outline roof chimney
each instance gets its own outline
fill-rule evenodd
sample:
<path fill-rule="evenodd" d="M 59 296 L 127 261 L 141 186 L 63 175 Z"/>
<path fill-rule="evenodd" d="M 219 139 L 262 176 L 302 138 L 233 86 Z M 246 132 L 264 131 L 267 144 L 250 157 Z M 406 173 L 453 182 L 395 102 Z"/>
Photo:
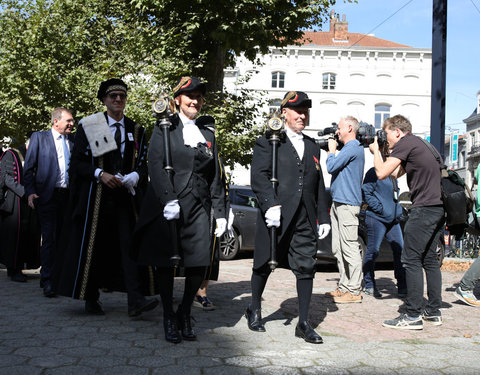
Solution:
<path fill-rule="evenodd" d="M 330 28 L 329 30 L 330 32 L 334 32 L 334 29 L 336 18 L 334 9 L 332 9 L 330 19 Z"/>
<path fill-rule="evenodd" d="M 340 40 L 344 41 L 348 40 L 348 22 L 346 22 L 346 17 L 347 16 L 343 15 L 341 23 L 338 19 L 335 19 L 334 24 L 334 40 Z"/>

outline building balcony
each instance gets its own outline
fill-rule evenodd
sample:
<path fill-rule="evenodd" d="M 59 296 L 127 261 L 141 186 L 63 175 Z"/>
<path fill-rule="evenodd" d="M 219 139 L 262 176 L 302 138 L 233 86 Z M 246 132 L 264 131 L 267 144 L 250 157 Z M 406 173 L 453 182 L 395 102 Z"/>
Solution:
<path fill-rule="evenodd" d="M 469 152 L 468 153 L 468 157 L 471 158 L 475 157 L 480 156 L 480 142 L 475 142 L 471 147 Z"/>

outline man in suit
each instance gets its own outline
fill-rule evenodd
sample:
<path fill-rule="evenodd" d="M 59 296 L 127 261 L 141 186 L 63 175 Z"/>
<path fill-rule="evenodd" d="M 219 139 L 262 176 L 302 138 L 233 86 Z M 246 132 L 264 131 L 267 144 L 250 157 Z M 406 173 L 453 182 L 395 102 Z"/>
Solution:
<path fill-rule="evenodd" d="M 123 114 L 127 98 L 127 86 L 122 80 L 113 78 L 101 83 L 97 97 L 106 107 L 106 112 L 96 113 L 81 120 L 76 133 L 76 140 L 72 155 L 70 174 L 72 180 L 68 222 L 70 230 L 63 259 L 59 259 L 56 269 L 57 293 L 74 298 L 85 300 L 85 310 L 88 314 L 103 315 L 104 311 L 99 301 L 99 288 L 106 288 L 110 290 L 126 291 L 128 299 L 128 316 L 133 317 L 157 307 L 158 299 L 145 299 L 144 294 L 154 294 L 152 272 L 142 272 L 130 257 L 131 238 L 137 215 L 137 200 L 147 180 L 145 129 Z M 142 281 L 152 289 L 142 289 Z"/>
<path fill-rule="evenodd" d="M 68 194 L 69 182 L 68 173 L 70 154 L 73 147 L 73 137 L 71 133 L 74 126 L 74 119 L 71 112 L 67 108 L 59 107 L 54 110 L 51 116 L 52 126 L 51 130 L 38 132 L 34 132 L 31 137 L 24 165 L 24 184 L 29 206 L 33 209 L 37 209 L 42 235 L 41 258 L 41 277 L 40 284 L 46 297 L 55 297 L 51 282 L 53 265 L 57 248 L 57 241 L 61 233 L 64 216 L 64 209 L 68 200 Z"/>
<path fill-rule="evenodd" d="M 261 297 L 270 273 L 268 262 L 270 258 L 270 240 L 269 227 L 276 226 L 278 235 L 277 258 L 280 267 L 291 268 L 297 279 L 297 289 L 299 304 L 299 321 L 295 330 L 295 335 L 311 343 L 323 343 L 322 339 L 308 323 L 308 314 L 313 285 L 317 237 L 322 238 L 328 235 L 330 228 L 328 210 L 328 201 L 324 186 L 323 176 L 319 162 L 320 150 L 313 139 L 302 133 L 309 120 L 309 110 L 312 102 L 304 92 L 290 91 L 284 97 L 281 107 L 286 127 L 286 135 L 278 145 L 278 188 L 276 193 L 271 184 L 272 170 L 272 148 L 266 136 L 262 136 L 257 140 L 254 150 L 251 175 L 252 189 L 257 197 L 260 209 L 257 227 L 253 272 L 251 280 L 252 292 L 252 302 L 246 311 L 248 327 L 255 332 L 265 332 L 261 314 Z"/>

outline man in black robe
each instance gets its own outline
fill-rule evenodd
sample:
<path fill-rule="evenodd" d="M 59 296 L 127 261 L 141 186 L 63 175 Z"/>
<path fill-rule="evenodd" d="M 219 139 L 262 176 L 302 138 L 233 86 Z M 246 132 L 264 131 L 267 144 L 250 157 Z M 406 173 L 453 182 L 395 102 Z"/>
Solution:
<path fill-rule="evenodd" d="M 76 135 L 76 142 L 72 154 L 70 167 L 71 191 L 70 208 L 71 230 L 65 255 L 58 268 L 57 289 L 59 294 L 85 300 L 86 313 L 102 315 L 104 312 L 99 301 L 99 289 L 127 291 L 128 299 L 128 315 L 132 317 L 154 308 L 158 305 L 158 299 L 145 299 L 144 294 L 154 294 L 153 285 L 153 273 L 146 269 L 140 269 L 130 257 L 131 238 L 137 215 L 137 199 L 147 181 L 145 129 L 123 114 L 127 97 L 127 86 L 121 79 L 110 79 L 101 83 L 97 97 L 103 102 L 107 109 L 105 113 L 96 113 L 81 120 Z M 142 288 L 143 281 L 150 289 Z"/>
<path fill-rule="evenodd" d="M 272 148 L 265 134 L 256 141 L 252 162 L 251 179 L 252 189 L 257 197 L 260 208 L 257 224 L 253 271 L 251 280 L 252 290 L 252 302 L 245 312 L 249 328 L 256 332 L 266 332 L 261 315 L 261 299 L 270 271 L 268 263 L 270 259 L 270 238 L 269 227 L 276 226 L 278 235 L 277 258 L 279 267 L 290 268 L 297 278 L 297 289 L 299 304 L 299 320 L 294 334 L 311 343 L 323 343 L 322 339 L 308 323 L 308 313 L 312 292 L 317 238 L 325 238 L 330 230 L 328 208 L 328 198 L 325 192 L 323 177 L 319 162 L 320 150 L 313 139 L 303 134 L 303 130 L 308 123 L 311 101 L 305 93 L 298 91 L 290 91 L 285 96 L 281 106 L 282 114 L 285 118 L 286 134 L 278 145 L 278 188 L 276 193 L 272 186 Z"/>

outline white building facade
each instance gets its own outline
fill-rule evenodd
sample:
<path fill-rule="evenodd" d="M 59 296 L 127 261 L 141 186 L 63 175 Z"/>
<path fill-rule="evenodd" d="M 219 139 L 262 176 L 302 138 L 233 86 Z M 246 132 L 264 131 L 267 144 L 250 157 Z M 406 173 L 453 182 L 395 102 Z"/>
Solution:
<path fill-rule="evenodd" d="M 480 90 L 477 94 L 477 107 L 469 117 L 463 120 L 466 125 L 466 166 L 465 181 L 468 186 L 472 186 L 473 179 L 475 175 L 476 168 L 480 163 Z"/>
<path fill-rule="evenodd" d="M 271 48 L 269 54 L 257 56 L 261 64 L 254 64 L 243 57 L 239 57 L 234 68 L 225 71 L 225 89 L 233 93 L 241 87 L 266 92 L 269 105 L 263 109 L 267 113 L 279 107 L 284 94 L 291 90 L 305 91 L 311 99 L 310 124 L 304 132 L 313 137 L 318 138 L 317 132 L 346 115 L 351 115 L 380 129 L 384 119 L 400 113 L 409 118 L 412 123 L 414 133 L 423 137 L 430 132 L 431 74 L 432 55 L 430 49 L 409 47 L 367 35 L 348 32 L 348 24 L 344 18 L 340 22 L 333 12 L 330 22 L 330 32 L 306 32 L 304 41 L 299 46 L 289 46 L 283 49 Z M 250 76 L 246 83 L 241 77 Z"/>

